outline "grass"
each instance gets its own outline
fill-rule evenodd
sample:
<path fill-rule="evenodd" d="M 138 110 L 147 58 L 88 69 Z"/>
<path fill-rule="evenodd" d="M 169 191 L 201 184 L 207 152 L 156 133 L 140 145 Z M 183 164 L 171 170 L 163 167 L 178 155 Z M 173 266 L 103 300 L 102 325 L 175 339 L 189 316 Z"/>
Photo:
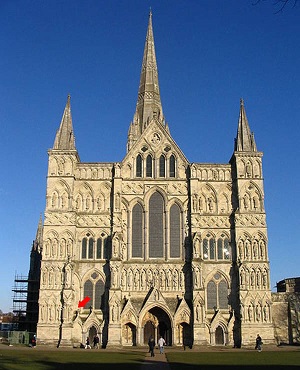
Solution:
<path fill-rule="evenodd" d="M 278 369 L 291 369 L 295 370 L 300 368 L 300 351 L 264 351 L 260 353 L 256 351 L 247 352 L 236 350 L 238 351 L 224 353 L 214 352 L 172 352 L 167 354 L 167 358 L 172 370 L 178 370 L 183 368 L 189 370 L 230 370 L 238 370 L 242 368 L 244 370 L 264 370 L 267 368 Z"/>
<path fill-rule="evenodd" d="M 20 347 L 8 348 L 2 345 L 0 348 L 0 370 L 75 370 L 79 369 L 84 370 L 102 370 L 100 369 L 111 370 L 116 368 L 119 370 L 140 370 L 145 358 L 146 352 L 142 350 L 135 350 L 129 347 L 127 350 L 113 351 L 94 350 L 90 351 L 75 349 L 65 349 L 61 348 L 48 350 L 39 348 L 33 349 L 26 347 Z M 286 351 L 278 349 L 277 351 L 264 351 L 260 353 L 253 351 L 215 351 L 210 352 L 173 350 L 170 351 L 166 350 L 166 354 L 171 370 L 230 370 L 265 370 L 266 367 L 274 369 L 295 370 L 300 368 L 300 350 L 292 351 Z M 157 367 L 158 362 L 149 362 L 150 368 Z"/>
<path fill-rule="evenodd" d="M 110 370 L 114 368 L 130 370 L 138 370 L 143 362 L 145 356 L 144 352 L 131 351 L 119 353 L 117 352 L 111 352 L 76 350 L 65 350 L 61 349 L 48 351 L 36 349 L 27 348 L 25 349 L 0 349 L 0 369 L 3 370 L 73 370 L 97 370 L 103 369 Z"/>

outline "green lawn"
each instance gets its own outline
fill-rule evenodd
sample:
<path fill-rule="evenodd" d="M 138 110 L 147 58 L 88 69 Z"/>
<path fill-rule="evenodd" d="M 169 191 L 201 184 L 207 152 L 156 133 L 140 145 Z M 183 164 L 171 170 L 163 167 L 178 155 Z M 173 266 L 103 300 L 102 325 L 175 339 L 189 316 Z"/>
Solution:
<path fill-rule="evenodd" d="M 167 353 L 167 358 L 172 370 L 186 369 L 189 370 L 230 370 L 237 370 L 242 368 L 244 370 L 266 370 L 270 368 L 275 369 L 300 369 L 300 351 L 261 351 L 263 352 L 252 351 L 246 352 L 237 350 L 232 352 L 174 352 Z"/>
<path fill-rule="evenodd" d="M 4 349 L 0 348 L 0 370 L 52 370 L 56 369 L 61 370 L 99 370 L 103 369 L 110 370 L 115 369 L 117 364 L 117 369 L 138 370 L 145 357 L 145 353 L 131 350 L 119 353 L 115 352 L 106 352 L 99 350 L 87 350 L 67 350 L 59 349 L 49 351 L 29 348 L 23 349 Z"/>
<path fill-rule="evenodd" d="M 33 349 L 25 347 L 21 348 L 8 348 L 5 346 L 0 346 L 0 369 L 3 370 L 75 370 L 79 369 L 84 370 L 111 370 L 116 368 L 119 370 L 139 370 L 147 352 L 141 350 L 135 350 L 131 348 L 117 352 L 102 350 L 88 350 L 70 349 L 66 350 L 62 348 L 48 350 L 39 348 Z M 283 351 L 279 349 L 271 352 L 265 351 L 259 353 L 255 351 L 219 351 L 206 352 L 166 350 L 166 354 L 171 370 L 230 370 L 267 370 L 266 367 L 279 370 L 284 369 L 300 370 L 300 350 L 294 351 Z M 149 363 L 151 369 L 157 367 L 158 363 Z"/>

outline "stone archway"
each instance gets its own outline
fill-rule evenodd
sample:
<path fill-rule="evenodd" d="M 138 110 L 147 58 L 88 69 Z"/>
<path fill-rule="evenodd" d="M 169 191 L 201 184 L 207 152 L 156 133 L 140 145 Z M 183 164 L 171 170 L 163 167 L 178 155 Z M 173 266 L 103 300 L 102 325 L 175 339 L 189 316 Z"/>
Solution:
<path fill-rule="evenodd" d="M 218 326 L 215 331 L 215 344 L 218 345 L 224 345 L 224 332 L 221 326 Z"/>
<path fill-rule="evenodd" d="M 161 308 L 157 307 L 153 307 L 145 314 L 143 320 L 142 324 L 144 329 L 143 336 L 143 344 L 147 344 L 151 334 L 155 339 L 156 344 L 160 336 L 164 338 L 168 346 L 172 345 L 173 343 L 172 331 L 171 322 L 169 317 L 167 313 Z"/>
<path fill-rule="evenodd" d="M 129 322 L 123 326 L 122 337 L 122 344 L 127 346 L 128 345 L 136 346 L 137 345 L 136 338 L 136 326 L 133 324 Z"/>

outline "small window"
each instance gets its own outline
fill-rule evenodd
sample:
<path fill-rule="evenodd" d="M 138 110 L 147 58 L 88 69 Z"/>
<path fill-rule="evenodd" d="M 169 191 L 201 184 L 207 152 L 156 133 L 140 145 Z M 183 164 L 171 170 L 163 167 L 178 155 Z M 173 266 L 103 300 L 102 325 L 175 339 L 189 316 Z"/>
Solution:
<path fill-rule="evenodd" d="M 97 241 L 96 253 L 96 257 L 97 259 L 101 259 L 102 257 L 102 239 L 100 238 L 98 238 Z"/>
<path fill-rule="evenodd" d="M 162 155 L 161 154 L 159 161 L 159 176 L 161 177 L 165 177 L 165 157 Z"/>
<path fill-rule="evenodd" d="M 88 257 L 89 259 L 93 259 L 94 255 L 94 241 L 91 237 L 89 240 L 88 253 Z"/>
<path fill-rule="evenodd" d="M 87 257 L 87 238 L 83 238 L 82 243 L 82 259 L 86 259 Z"/>
<path fill-rule="evenodd" d="M 138 155 L 136 159 L 136 177 L 142 177 L 142 159 L 141 155 Z"/>
<path fill-rule="evenodd" d="M 175 161 L 176 163 L 174 155 L 172 155 L 170 156 L 169 165 L 169 176 L 171 177 L 175 177 Z"/>
<path fill-rule="evenodd" d="M 148 155 L 146 159 L 146 177 L 151 177 L 153 176 L 152 171 L 152 159 L 151 155 Z"/>

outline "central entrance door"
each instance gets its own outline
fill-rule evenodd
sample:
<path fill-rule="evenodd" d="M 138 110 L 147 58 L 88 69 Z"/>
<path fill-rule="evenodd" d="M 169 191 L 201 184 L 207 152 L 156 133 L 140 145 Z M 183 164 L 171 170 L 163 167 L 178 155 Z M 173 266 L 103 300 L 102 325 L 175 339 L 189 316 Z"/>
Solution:
<path fill-rule="evenodd" d="M 172 345 L 172 335 L 171 322 L 166 312 L 162 309 L 158 307 L 154 307 L 148 311 L 145 317 L 149 317 L 144 326 L 144 344 L 148 344 L 149 337 L 152 335 L 156 343 L 161 335 L 164 338 L 168 346 Z"/>

